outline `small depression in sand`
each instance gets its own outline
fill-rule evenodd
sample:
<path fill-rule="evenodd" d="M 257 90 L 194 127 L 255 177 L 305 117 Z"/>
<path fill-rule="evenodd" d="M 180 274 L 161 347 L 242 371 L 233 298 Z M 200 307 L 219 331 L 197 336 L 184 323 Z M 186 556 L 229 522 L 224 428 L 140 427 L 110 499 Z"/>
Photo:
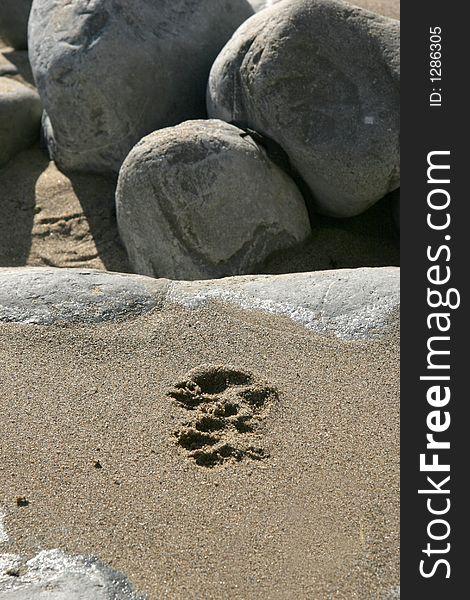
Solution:
<path fill-rule="evenodd" d="M 256 433 L 272 402 L 278 399 L 277 391 L 269 385 L 256 383 L 252 374 L 232 367 L 204 365 L 191 371 L 183 381 L 177 383 L 169 395 L 191 414 L 191 418 L 184 423 L 184 427 L 176 432 L 179 445 L 186 449 L 198 465 L 212 467 L 229 460 L 240 461 L 244 459 L 261 460 L 267 457 L 266 451 L 261 447 L 256 445 L 257 439 Z"/>

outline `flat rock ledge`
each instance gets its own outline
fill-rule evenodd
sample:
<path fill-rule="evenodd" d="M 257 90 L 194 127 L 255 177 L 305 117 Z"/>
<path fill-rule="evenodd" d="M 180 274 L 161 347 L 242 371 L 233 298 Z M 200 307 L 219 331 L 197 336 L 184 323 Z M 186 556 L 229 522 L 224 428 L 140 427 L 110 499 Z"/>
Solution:
<path fill-rule="evenodd" d="M 73 269 L 33 268 L 0 269 L 0 322 L 26 323 L 44 325 L 79 322 L 90 324 L 133 317 L 155 310 L 165 310 L 177 305 L 193 310 L 205 307 L 211 302 L 219 302 L 241 308 L 288 317 L 317 333 L 333 335 L 341 339 L 367 339 L 383 334 L 392 317 L 398 312 L 400 269 L 395 267 L 336 270 L 278 275 L 264 275 L 242 276 L 200 281 L 172 281 L 118 273 Z"/>
<path fill-rule="evenodd" d="M 147 313 L 161 305 L 168 285 L 167 281 L 132 275 L 92 270 L 26 267 L 26 268 L 0 269 L 0 321 L 30 324 L 47 325 L 78 322 L 88 324 L 117 320 Z"/>
<path fill-rule="evenodd" d="M 31 560 L 26 561 L 16 554 L 0 554 L 0 600 L 80 600 L 146 600 L 145 596 L 137 595 L 133 586 L 123 574 L 113 570 L 98 558 L 91 556 L 68 556 L 60 550 L 56 549 L 41 552 Z"/>
<path fill-rule="evenodd" d="M 325 334 L 333 334 L 342 339 L 367 339 L 382 333 L 399 306 L 399 267 L 336 270 L 278 275 L 262 275 L 233 277 L 216 280 L 192 282 L 171 282 L 165 301 L 179 304 L 194 309 L 207 305 L 211 301 L 218 301 L 250 310 L 255 310 L 288 317 L 315 332 Z"/>

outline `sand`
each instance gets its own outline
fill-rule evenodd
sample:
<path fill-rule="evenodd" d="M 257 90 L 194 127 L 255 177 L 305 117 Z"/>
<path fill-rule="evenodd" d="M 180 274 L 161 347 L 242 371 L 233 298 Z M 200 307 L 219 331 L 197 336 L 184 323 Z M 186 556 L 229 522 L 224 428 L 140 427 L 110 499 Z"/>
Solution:
<path fill-rule="evenodd" d="M 129 271 L 126 253 L 120 242 L 115 216 L 114 199 L 115 181 L 102 176 L 75 174 L 69 177 L 60 172 L 39 147 L 35 147 L 19 154 L 0 170 L 0 204 L 2 211 L 0 222 L 0 267 L 26 265 L 37 266 L 82 267 L 125 272 Z"/>
<path fill-rule="evenodd" d="M 94 175 L 76 174 L 68 176 L 60 172 L 38 146 L 18 155 L 0 170 L 0 204 L 2 211 L 0 222 L 0 267 L 29 265 L 35 266 L 82 267 L 124 272 L 131 272 L 117 229 L 114 201 L 115 180 Z M 392 217 L 389 199 L 386 198 L 362 215 L 349 219 L 337 219 L 315 216 L 312 236 L 304 245 L 272 256 L 257 270 L 261 273 L 282 273 L 368 266 L 399 266 L 399 236 Z"/>
<path fill-rule="evenodd" d="M 376 13 L 396 19 L 400 20 L 400 0 L 354 0 L 349 3 L 361 7 Z"/>
<path fill-rule="evenodd" d="M 10 541 L 0 544 L 0 551 L 34 555 L 41 549 L 58 547 L 69 553 L 95 554 L 126 575 L 151 598 L 240 598 L 380 599 L 399 582 L 399 464 L 398 335 L 396 324 L 383 339 L 369 342 L 341 342 L 332 337 L 321 337 L 284 318 L 215 305 L 195 312 L 176 308 L 118 324 L 55 327 L 0 324 L 0 395 L 2 454 L 0 473 L 0 509 Z M 268 405 L 252 436 L 267 456 L 258 460 L 229 461 L 210 467 L 198 465 L 176 437 L 188 419 L 188 410 L 166 394 L 191 369 L 203 363 L 231 365 L 254 372 L 256 381 L 277 388 L 278 398 Z M 17 507 L 17 497 L 25 497 L 30 504 Z"/>

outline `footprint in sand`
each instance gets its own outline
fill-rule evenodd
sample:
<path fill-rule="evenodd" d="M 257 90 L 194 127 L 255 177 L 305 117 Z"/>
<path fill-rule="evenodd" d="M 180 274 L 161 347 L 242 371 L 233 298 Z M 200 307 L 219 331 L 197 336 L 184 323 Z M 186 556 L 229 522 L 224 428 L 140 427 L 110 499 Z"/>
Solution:
<path fill-rule="evenodd" d="M 240 461 L 244 459 L 261 460 L 268 456 L 267 452 L 256 444 L 257 439 L 256 432 L 274 402 L 278 400 L 278 394 L 275 388 L 265 383 L 257 382 L 251 373 L 227 366 L 201 365 L 190 372 L 168 392 L 169 396 L 190 413 L 190 417 L 176 433 L 178 444 L 187 450 L 190 456 L 200 466 L 213 467 L 228 461 Z"/>

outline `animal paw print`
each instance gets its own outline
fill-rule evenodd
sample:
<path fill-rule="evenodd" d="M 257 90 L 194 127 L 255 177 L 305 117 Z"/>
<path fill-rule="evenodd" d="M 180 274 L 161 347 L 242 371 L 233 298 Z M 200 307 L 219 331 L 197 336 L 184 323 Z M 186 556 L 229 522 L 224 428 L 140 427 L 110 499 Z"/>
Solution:
<path fill-rule="evenodd" d="M 177 383 L 167 394 L 192 415 L 176 433 L 178 444 L 187 450 L 190 456 L 200 466 L 213 467 L 228 461 L 240 461 L 244 459 L 261 460 L 268 456 L 264 450 L 256 445 L 256 431 L 273 402 L 278 399 L 277 391 L 272 386 L 255 382 L 253 374 L 230 367 L 222 366 L 202 365 L 188 373 L 184 380 Z"/>

